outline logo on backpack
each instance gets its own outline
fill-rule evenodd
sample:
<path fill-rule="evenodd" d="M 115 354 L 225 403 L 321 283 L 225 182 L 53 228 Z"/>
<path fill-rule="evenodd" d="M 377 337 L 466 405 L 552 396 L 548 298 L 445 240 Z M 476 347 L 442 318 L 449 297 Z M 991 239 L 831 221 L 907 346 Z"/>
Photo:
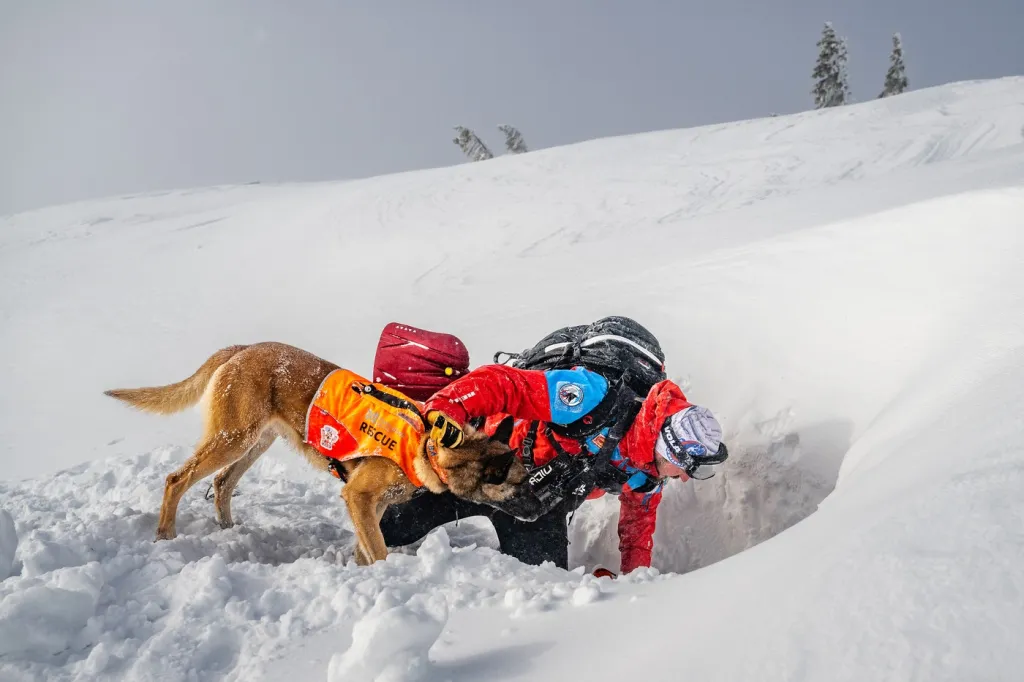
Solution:
<path fill-rule="evenodd" d="M 557 391 L 559 400 L 568 407 L 578 407 L 583 401 L 584 395 L 584 391 L 581 385 L 573 383 L 564 383 L 559 385 Z"/>
<path fill-rule="evenodd" d="M 553 470 L 553 466 L 549 464 L 534 473 L 530 477 L 528 482 L 532 485 L 536 485 L 545 479 Z"/>

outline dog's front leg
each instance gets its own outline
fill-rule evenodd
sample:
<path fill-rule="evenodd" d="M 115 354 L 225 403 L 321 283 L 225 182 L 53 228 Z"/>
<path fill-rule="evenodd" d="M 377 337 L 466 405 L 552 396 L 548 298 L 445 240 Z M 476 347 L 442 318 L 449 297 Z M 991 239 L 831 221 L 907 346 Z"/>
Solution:
<path fill-rule="evenodd" d="M 381 457 L 367 457 L 351 472 L 341 494 L 347 506 L 357 538 L 356 561 L 358 565 L 368 565 L 387 557 L 387 547 L 379 525 L 380 511 L 385 495 L 395 480 L 394 471 L 398 471 L 400 476 L 404 476 L 395 464 L 389 460 Z"/>
<path fill-rule="evenodd" d="M 356 560 L 358 565 L 369 565 L 378 560 L 385 559 L 387 555 L 387 548 L 382 534 L 376 520 L 376 508 L 378 501 L 372 493 L 349 492 L 350 481 L 343 490 L 342 495 L 346 502 L 353 524 L 357 538 Z"/>
<path fill-rule="evenodd" d="M 366 566 L 371 564 L 372 562 L 367 559 L 366 554 L 363 550 L 362 544 L 357 540 L 354 552 L 354 557 L 357 565 L 362 566 Z"/>

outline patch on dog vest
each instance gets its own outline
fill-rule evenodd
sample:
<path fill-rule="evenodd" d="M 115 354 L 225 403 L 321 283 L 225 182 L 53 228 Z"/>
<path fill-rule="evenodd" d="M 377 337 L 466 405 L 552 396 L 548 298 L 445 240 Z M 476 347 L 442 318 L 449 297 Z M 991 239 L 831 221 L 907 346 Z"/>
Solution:
<path fill-rule="evenodd" d="M 398 391 L 379 384 L 375 384 L 349 370 L 339 369 L 331 372 L 323 381 L 307 413 L 304 441 L 325 456 L 341 461 L 369 456 L 387 457 L 396 463 L 415 486 L 422 487 L 425 483 L 417 476 L 413 465 L 425 427 L 420 418 L 413 410 L 390 404 L 366 391 L 369 386 L 373 393 L 384 394 L 396 403 L 405 401 L 421 408 Z"/>

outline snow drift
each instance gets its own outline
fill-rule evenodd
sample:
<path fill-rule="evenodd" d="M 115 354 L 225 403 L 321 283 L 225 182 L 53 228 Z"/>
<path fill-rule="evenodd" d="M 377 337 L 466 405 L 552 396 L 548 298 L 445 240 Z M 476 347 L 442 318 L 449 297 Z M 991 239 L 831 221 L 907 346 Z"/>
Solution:
<path fill-rule="evenodd" d="M 842 109 L 597 141 L 476 164 L 344 183 L 206 188 L 83 203 L 10 216 L 0 223 L 1 309 L 0 456 L 8 480 L 0 486 L 0 572 L 0 675 L 17 679 L 328 679 L 560 679 L 588 660 L 610 681 L 643 672 L 648 679 L 1011 679 L 1024 661 L 1014 640 L 1024 627 L 1022 463 L 1024 360 L 1024 78 L 946 86 Z M 614 498 L 589 503 L 573 520 L 571 558 L 577 572 L 522 565 L 495 552 L 491 530 L 474 518 L 459 522 L 367 569 L 350 564 L 352 539 L 333 478 L 312 475 L 288 449 L 277 445 L 239 484 L 236 528 L 220 531 L 200 483 L 183 499 L 175 541 L 151 542 L 163 480 L 199 434 L 194 413 L 163 420 L 128 411 L 100 394 L 107 387 L 169 382 L 185 377 L 217 346 L 271 339 L 292 343 L 359 371 L 368 371 L 377 334 L 392 319 L 460 335 L 479 365 L 499 349 L 518 350 L 556 327 L 611 314 L 635 316 L 661 338 L 673 380 L 721 417 L 733 457 L 711 481 L 670 486 L 657 523 L 655 567 L 613 582 L 584 574 L 597 563 L 617 568 Z M 397 633 L 385 643 L 370 636 L 384 629 Z"/>

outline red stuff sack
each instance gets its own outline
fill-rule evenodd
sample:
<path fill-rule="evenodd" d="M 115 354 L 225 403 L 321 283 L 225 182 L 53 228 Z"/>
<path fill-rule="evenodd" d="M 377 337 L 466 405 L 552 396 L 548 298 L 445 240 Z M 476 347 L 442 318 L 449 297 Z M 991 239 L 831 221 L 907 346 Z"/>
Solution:
<path fill-rule="evenodd" d="M 469 371 L 469 353 L 463 343 L 453 335 L 428 331 L 397 323 L 389 323 L 382 331 L 375 355 L 373 370 L 373 381 L 398 390 L 414 400 L 425 401 L 438 390 Z"/>

